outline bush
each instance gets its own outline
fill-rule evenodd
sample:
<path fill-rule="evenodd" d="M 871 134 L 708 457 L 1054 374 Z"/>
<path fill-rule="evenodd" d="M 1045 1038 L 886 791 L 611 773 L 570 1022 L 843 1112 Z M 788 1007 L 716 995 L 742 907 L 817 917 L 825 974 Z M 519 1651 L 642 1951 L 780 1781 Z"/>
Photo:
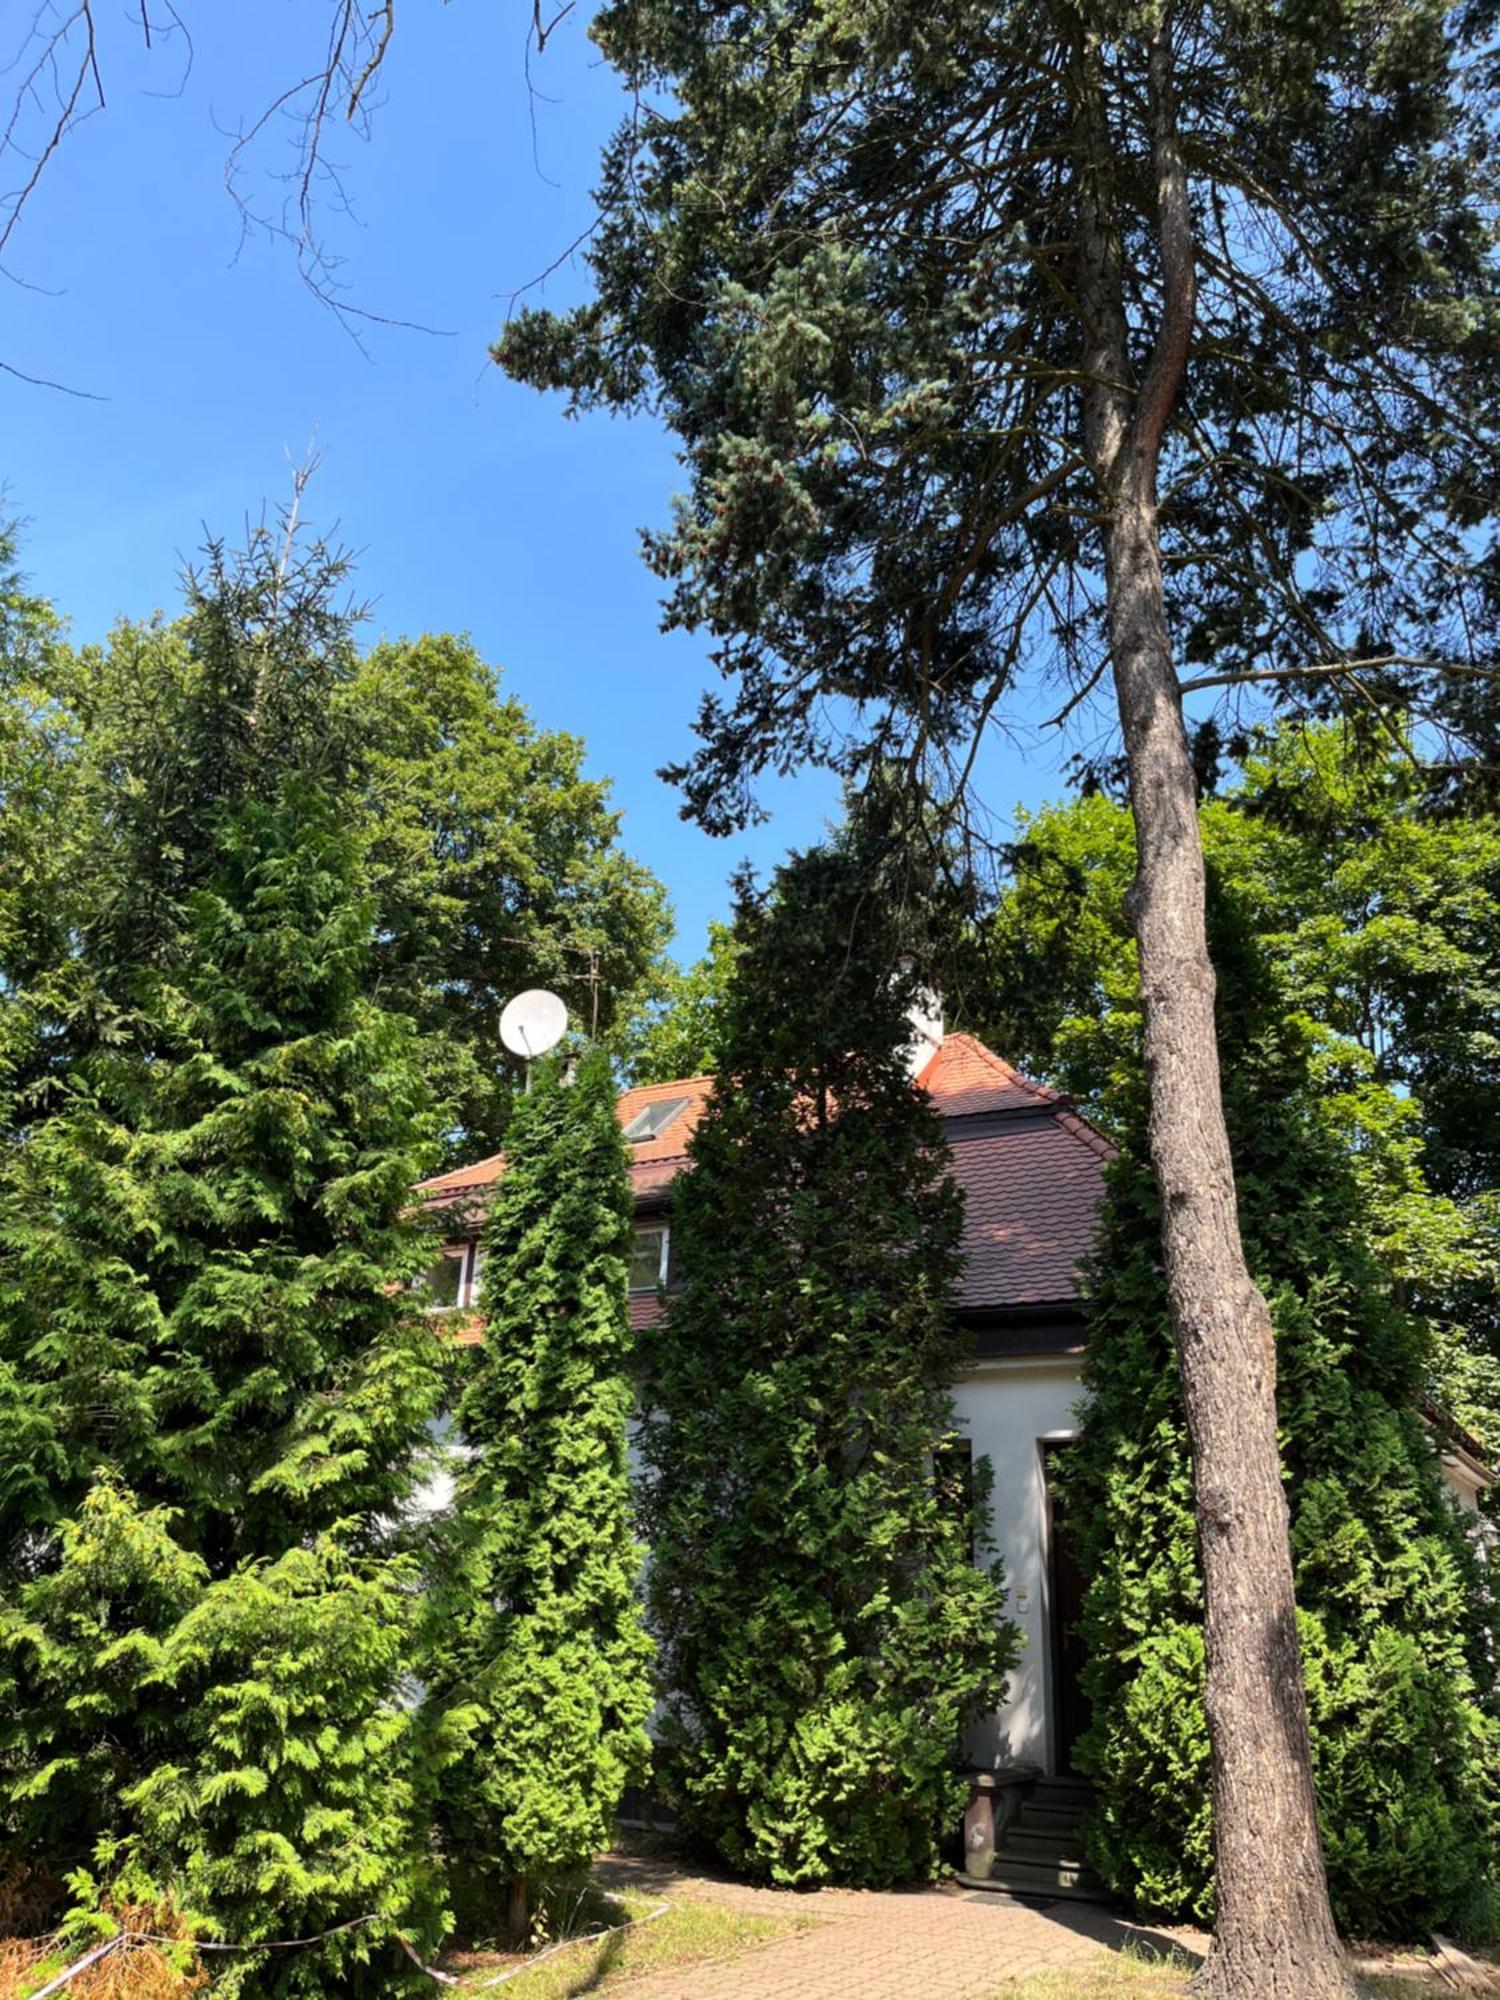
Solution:
<path fill-rule="evenodd" d="M 1321 1116 L 1301 1024 L 1281 1011 L 1232 935 L 1221 943 L 1221 1042 L 1247 1252 L 1270 1303 L 1278 1341 L 1278 1395 L 1320 1817 L 1336 1918 L 1355 1935 L 1410 1935 L 1482 1924 L 1500 1837 L 1500 1743 L 1492 1662 L 1493 1602 L 1472 1541 L 1442 1485 L 1418 1412 L 1424 1372 L 1423 1331 L 1367 1248 L 1361 1202 L 1341 1147 Z M 1213 1912 L 1209 1748 L 1202 1706 L 1203 1634 L 1188 1440 L 1159 1264 L 1155 1184 L 1143 1162 L 1139 1107 L 1125 1096 L 1127 1152 L 1112 1170 L 1110 1208 L 1092 1275 L 1085 1420 L 1068 1478 L 1088 1587 L 1083 1616 L 1093 1721 L 1078 1754 L 1102 1793 L 1086 1839 L 1093 1865 L 1143 1916 L 1208 1921 Z"/>
<path fill-rule="evenodd" d="M 914 971 L 898 963 L 912 937 L 893 913 L 882 845 L 868 824 L 784 867 L 767 899 L 743 901 L 738 956 L 719 1025 L 719 1081 L 691 1143 L 693 1166 L 674 1194 L 673 1253 L 681 1288 L 644 1344 L 643 1503 L 651 1557 L 648 1600 L 662 1655 L 668 1764 L 686 1823 L 736 1866 L 781 1882 L 882 1884 L 930 1874 L 966 1796 L 956 1769 L 964 1723 L 998 1701 L 1015 1650 L 997 1572 L 978 1567 L 988 1468 L 978 1465 L 972 1495 L 949 1492 L 936 1464 L 955 1427 L 950 1388 L 961 1354 L 951 1304 L 960 1266 L 961 1199 L 949 1176 L 941 1126 L 905 1067 Z"/>

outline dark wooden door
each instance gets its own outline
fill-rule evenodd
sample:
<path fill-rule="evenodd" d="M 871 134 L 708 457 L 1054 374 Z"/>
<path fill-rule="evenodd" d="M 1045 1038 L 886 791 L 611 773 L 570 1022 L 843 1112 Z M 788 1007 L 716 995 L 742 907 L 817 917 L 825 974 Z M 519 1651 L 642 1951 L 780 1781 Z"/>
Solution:
<path fill-rule="evenodd" d="M 1087 1654 L 1079 1629 L 1085 1580 L 1078 1563 L 1074 1542 L 1069 1530 L 1065 1500 L 1055 1477 L 1070 1446 L 1044 1446 L 1048 1508 L 1049 1613 L 1051 1664 L 1053 1740 L 1056 1771 L 1065 1773 L 1073 1768 L 1073 1751 L 1090 1720 L 1089 1704 L 1080 1678 Z"/>

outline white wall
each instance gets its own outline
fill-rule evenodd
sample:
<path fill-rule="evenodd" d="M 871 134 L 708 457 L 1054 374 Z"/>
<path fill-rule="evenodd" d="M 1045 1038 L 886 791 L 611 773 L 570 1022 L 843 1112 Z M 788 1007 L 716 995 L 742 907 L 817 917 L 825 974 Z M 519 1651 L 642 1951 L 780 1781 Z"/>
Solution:
<path fill-rule="evenodd" d="M 957 1383 L 954 1396 L 960 1431 L 970 1439 L 975 1458 L 988 1456 L 993 1472 L 992 1527 L 996 1550 L 1004 1565 L 1008 1614 L 1022 1630 L 1023 1646 L 1003 1709 L 972 1729 L 966 1748 L 974 1768 L 995 1768 L 1018 1761 L 1052 1768 L 1049 1715 L 1050 1678 L 1046 1521 L 1042 1441 L 1066 1439 L 1076 1432 L 1075 1406 L 1081 1394 L 1077 1359 L 1025 1358 L 976 1362 Z"/>

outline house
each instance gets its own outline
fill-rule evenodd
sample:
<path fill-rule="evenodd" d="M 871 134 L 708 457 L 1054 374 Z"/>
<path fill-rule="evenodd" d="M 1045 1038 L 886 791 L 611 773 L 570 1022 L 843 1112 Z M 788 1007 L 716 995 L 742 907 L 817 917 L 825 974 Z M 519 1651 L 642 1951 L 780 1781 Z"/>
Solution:
<path fill-rule="evenodd" d="M 1047 1471 L 1050 1451 L 1074 1435 L 1084 1328 L 1075 1277 L 1100 1209 L 1109 1143 L 1059 1097 L 1030 1082 L 969 1034 L 943 1034 L 933 1022 L 921 1047 L 916 1079 L 940 1111 L 965 1199 L 965 1274 L 957 1310 L 972 1339 L 972 1358 L 954 1392 L 960 1429 L 973 1455 L 988 1455 L 994 1469 L 993 1529 L 1010 1593 L 1010 1612 L 1027 1637 L 1004 1708 L 976 1730 L 970 1753 L 980 1767 L 1023 1765 L 1066 1771 L 1080 1719 L 1076 1651 L 1066 1627 L 1076 1592 L 1062 1522 L 1051 1519 Z M 672 1285 L 671 1200 L 675 1178 L 688 1167 L 687 1146 L 712 1089 L 712 1077 L 702 1076 L 626 1090 L 618 1112 L 630 1146 L 637 1221 L 629 1303 L 634 1325 L 643 1326 L 660 1310 L 658 1284 Z M 431 1276 L 434 1301 L 465 1314 L 478 1296 L 482 1226 L 502 1162 L 498 1155 L 423 1183 L 427 1207 L 450 1217 L 451 1236 Z M 459 1337 L 478 1337 L 470 1322 Z"/>
<path fill-rule="evenodd" d="M 993 1468 L 992 1529 L 1009 1592 L 1009 1611 L 1026 1639 L 1003 1706 L 973 1730 L 967 1749 L 977 1771 L 1043 1773 L 1064 1782 L 1086 1716 L 1079 1686 L 1080 1648 L 1073 1631 L 1082 1586 L 1049 1476 L 1056 1450 L 1075 1436 L 1085 1329 L 1078 1279 L 1104 1198 L 1110 1143 L 1060 1096 L 1030 1081 L 970 1034 L 944 1034 L 936 1013 L 914 1023 L 913 1075 L 941 1115 L 957 1181 L 965 1194 L 964 1276 L 956 1310 L 970 1337 L 969 1359 L 953 1389 L 958 1425 L 972 1455 L 987 1455 Z M 617 1111 L 631 1146 L 636 1228 L 629 1309 L 636 1327 L 647 1325 L 661 1309 L 659 1286 L 672 1284 L 672 1191 L 714 1080 L 702 1076 L 626 1090 Z M 422 1184 L 428 1208 L 449 1220 L 451 1234 L 431 1280 L 436 1300 L 463 1314 L 476 1299 L 482 1253 L 478 1237 L 503 1160 L 497 1155 Z M 1462 1503 L 1474 1507 L 1480 1487 L 1493 1482 L 1472 1439 L 1447 1431 L 1442 1436 L 1442 1470 Z M 471 1320 L 459 1337 L 478 1337 Z"/>

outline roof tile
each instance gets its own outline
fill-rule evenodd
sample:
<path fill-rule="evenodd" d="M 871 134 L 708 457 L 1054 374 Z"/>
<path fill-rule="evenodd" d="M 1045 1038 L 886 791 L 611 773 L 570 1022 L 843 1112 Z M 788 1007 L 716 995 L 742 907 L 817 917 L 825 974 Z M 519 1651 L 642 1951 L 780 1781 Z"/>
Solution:
<path fill-rule="evenodd" d="M 1061 1097 L 1029 1080 L 971 1035 L 948 1035 L 918 1077 L 946 1122 L 956 1178 L 965 1195 L 965 1271 L 960 1302 L 966 1308 L 991 1311 L 1031 1305 L 1064 1304 L 1077 1297 L 1079 1264 L 1089 1251 L 1103 1198 L 1102 1166 L 1115 1149 Z M 636 1197 L 648 1201 L 662 1194 L 687 1164 L 687 1145 L 712 1092 L 713 1078 L 702 1076 L 627 1090 L 617 1102 L 622 1127 L 648 1104 L 681 1095 L 689 1102 L 658 1136 L 631 1146 L 631 1178 Z M 483 1215 L 486 1194 L 503 1169 L 503 1156 L 495 1156 L 422 1183 L 421 1192 L 432 1207 L 462 1200 L 471 1227 Z M 659 1310 L 654 1294 L 631 1297 L 632 1326 L 649 1324 Z M 993 1124 L 996 1114 L 1017 1114 L 1014 1123 Z M 968 1136 L 965 1123 L 982 1118 L 985 1125 Z"/>

